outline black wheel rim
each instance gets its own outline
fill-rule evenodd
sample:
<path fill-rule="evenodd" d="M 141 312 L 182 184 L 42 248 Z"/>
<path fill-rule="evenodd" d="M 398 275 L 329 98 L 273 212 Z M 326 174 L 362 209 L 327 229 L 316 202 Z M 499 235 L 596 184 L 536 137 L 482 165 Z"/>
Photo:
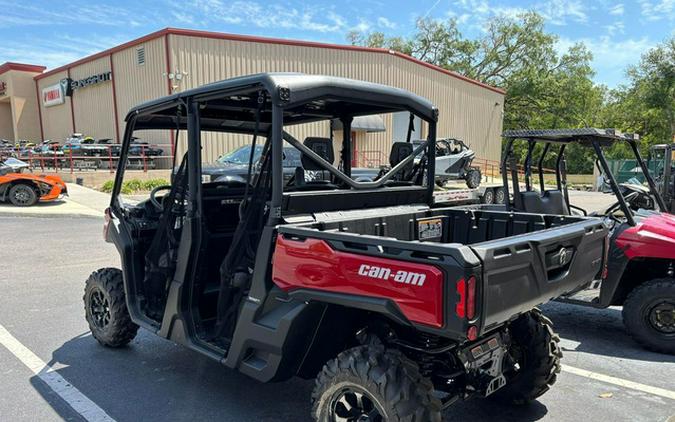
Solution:
<path fill-rule="evenodd" d="M 490 191 L 486 191 L 484 197 L 485 203 L 490 204 L 492 204 L 494 200 L 494 196 L 492 192 Z"/>
<path fill-rule="evenodd" d="M 675 336 L 675 302 L 667 300 L 661 300 L 651 306 L 646 315 L 647 321 L 651 328 L 663 335 L 671 336 Z"/>
<path fill-rule="evenodd" d="M 31 188 L 20 186 L 14 190 L 13 197 L 15 203 L 22 205 L 26 205 L 31 203 L 33 199 L 34 192 L 32 192 Z"/>
<path fill-rule="evenodd" d="M 371 396 L 361 389 L 354 387 L 348 387 L 342 389 L 334 395 L 331 405 L 331 422 L 384 422 L 385 420 L 383 411 Z"/>
<path fill-rule="evenodd" d="M 97 289 L 92 291 L 90 298 L 90 302 L 89 307 L 92 319 L 96 327 L 103 329 L 110 323 L 110 310 L 108 298 L 106 296 L 101 290 Z"/>

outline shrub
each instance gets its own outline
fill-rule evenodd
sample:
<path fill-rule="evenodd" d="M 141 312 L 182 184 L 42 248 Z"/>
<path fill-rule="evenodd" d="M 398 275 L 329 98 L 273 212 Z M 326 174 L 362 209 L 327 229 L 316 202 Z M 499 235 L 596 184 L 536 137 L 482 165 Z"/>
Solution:
<path fill-rule="evenodd" d="M 131 179 L 123 182 L 120 192 L 127 195 L 143 192 L 148 192 L 159 186 L 168 185 L 171 183 L 163 179 L 151 179 L 147 180 Z M 114 181 L 110 180 L 104 183 L 100 190 L 107 193 L 111 193 L 114 185 Z"/>

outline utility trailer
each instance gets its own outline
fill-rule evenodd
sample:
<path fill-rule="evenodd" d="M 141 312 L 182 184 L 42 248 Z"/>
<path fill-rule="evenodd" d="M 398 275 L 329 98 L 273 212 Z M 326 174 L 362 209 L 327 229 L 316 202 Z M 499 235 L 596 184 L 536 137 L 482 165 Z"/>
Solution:
<path fill-rule="evenodd" d="M 463 183 L 454 183 L 447 183 L 442 187 L 437 186 L 433 193 L 434 201 L 434 206 L 468 205 L 469 204 L 503 204 L 505 200 L 505 191 L 502 183 L 482 183 L 478 188 L 469 188 Z"/>

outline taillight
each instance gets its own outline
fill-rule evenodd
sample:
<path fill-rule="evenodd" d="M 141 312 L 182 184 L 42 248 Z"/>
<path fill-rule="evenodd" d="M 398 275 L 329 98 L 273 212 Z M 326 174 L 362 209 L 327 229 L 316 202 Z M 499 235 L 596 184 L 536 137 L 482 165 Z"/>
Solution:
<path fill-rule="evenodd" d="M 111 211 L 109 207 L 105 209 L 104 214 L 104 215 L 103 237 L 106 242 L 108 239 L 108 231 L 112 216 L 111 215 Z"/>
<path fill-rule="evenodd" d="M 470 320 L 476 316 L 476 278 L 472 276 L 466 280 L 463 278 L 456 282 L 456 292 L 458 296 L 458 301 L 455 309 L 456 315 L 460 318 L 466 318 Z"/>
<path fill-rule="evenodd" d="M 467 331 L 467 336 L 468 340 L 473 341 L 477 339 L 478 337 L 478 331 L 477 327 L 472 325 L 469 328 Z"/>
<path fill-rule="evenodd" d="M 456 291 L 459 298 L 455 309 L 456 315 L 460 318 L 466 318 L 466 282 L 463 278 L 456 282 Z"/>
<path fill-rule="evenodd" d="M 471 320 L 475 317 L 476 305 L 476 279 L 473 275 L 468 279 L 467 284 L 466 315 L 467 319 Z"/>

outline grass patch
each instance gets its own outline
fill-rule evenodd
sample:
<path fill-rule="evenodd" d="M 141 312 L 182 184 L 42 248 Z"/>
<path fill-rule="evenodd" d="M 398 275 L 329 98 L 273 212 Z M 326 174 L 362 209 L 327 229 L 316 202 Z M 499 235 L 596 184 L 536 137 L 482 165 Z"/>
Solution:
<path fill-rule="evenodd" d="M 141 192 L 148 192 L 159 186 L 170 184 L 166 179 L 150 179 L 146 180 L 134 179 L 129 179 L 131 180 L 124 181 L 120 190 L 122 194 L 135 194 Z M 114 181 L 110 180 L 104 183 L 100 190 L 107 193 L 111 193 L 114 185 Z"/>

